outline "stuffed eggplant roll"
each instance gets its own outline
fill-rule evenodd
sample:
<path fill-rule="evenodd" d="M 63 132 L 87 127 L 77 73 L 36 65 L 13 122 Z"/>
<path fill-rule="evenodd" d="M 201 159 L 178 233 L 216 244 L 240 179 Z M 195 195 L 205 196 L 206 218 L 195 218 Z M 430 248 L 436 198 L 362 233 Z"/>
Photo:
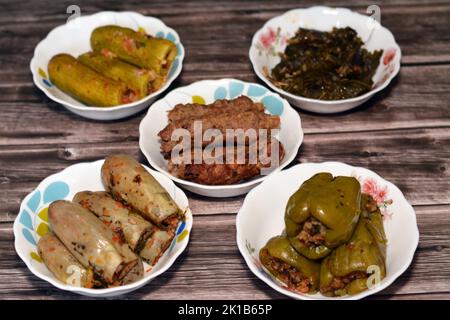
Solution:
<path fill-rule="evenodd" d="M 113 155 L 106 158 L 101 170 L 101 176 L 105 189 L 111 193 L 115 199 L 124 202 L 145 217 L 157 225 L 166 226 L 173 226 L 178 224 L 181 214 L 181 210 L 167 192 L 161 185 L 144 167 L 131 157 L 126 155 Z"/>
<path fill-rule="evenodd" d="M 154 70 L 143 69 L 127 63 L 120 60 L 111 55 L 94 52 L 89 52 L 79 56 L 77 60 L 90 67 L 103 75 L 115 80 L 124 82 L 128 87 L 134 91 L 138 99 L 140 99 L 146 96 L 153 91 L 152 83 L 156 78 L 157 76 Z"/>
<path fill-rule="evenodd" d="M 175 230 L 171 228 L 167 230 L 162 230 L 164 229 L 157 228 L 152 234 L 140 252 L 140 256 L 149 264 L 152 266 L 155 265 L 170 245 L 175 235 Z"/>
<path fill-rule="evenodd" d="M 136 281 L 143 277 L 143 268 L 142 261 L 131 250 L 128 245 L 121 240 L 111 229 L 104 224 L 92 213 L 78 204 L 69 201 L 59 200 L 52 203 L 49 207 L 48 212 L 50 227 L 61 241 L 80 263 L 86 267 L 92 267 L 95 273 L 109 285 L 121 285 Z"/>
<path fill-rule="evenodd" d="M 347 294 L 352 295 L 356 294 L 367 289 L 371 284 L 375 285 L 376 281 L 380 281 L 385 277 L 386 271 L 384 250 L 387 241 L 385 236 L 381 213 L 371 197 L 364 194 L 362 204 L 363 209 L 359 222 L 349 243 L 344 244 L 335 249 L 331 254 L 322 261 L 320 277 L 320 290 L 324 295 L 333 296 L 339 296 Z"/>
<path fill-rule="evenodd" d="M 120 202 L 113 199 L 108 193 L 100 191 L 96 192 L 86 191 L 76 193 L 73 199 L 74 202 L 78 203 L 95 214 L 102 222 L 108 226 L 127 243 L 134 252 L 138 253 L 145 245 L 147 240 L 154 231 L 156 227 L 142 217 L 138 214 L 130 211 Z"/>
<path fill-rule="evenodd" d="M 103 107 L 114 106 L 132 102 L 138 98 L 133 91 L 125 83 L 111 79 L 97 72 L 93 69 L 85 65 L 70 55 L 66 54 L 58 54 L 51 58 L 48 65 L 49 76 L 52 83 L 56 85 L 59 89 L 80 101 L 88 105 Z"/>
<path fill-rule="evenodd" d="M 319 259 L 329 255 L 332 249 L 349 240 L 358 222 L 361 210 L 361 195 L 360 184 L 356 178 L 343 176 L 334 177 L 329 173 L 318 173 L 308 180 L 304 182 L 298 190 L 289 199 L 286 207 L 285 216 L 286 233 L 292 246 L 301 254 L 310 259 Z"/>
<path fill-rule="evenodd" d="M 53 233 L 50 232 L 40 238 L 37 246 L 38 252 L 44 263 L 47 267 L 57 279 L 66 284 L 74 286 L 90 288 L 94 287 L 94 274 L 91 268 L 86 268 L 76 259 Z"/>
<path fill-rule="evenodd" d="M 290 244 L 287 238 L 283 236 L 278 236 L 269 240 L 265 247 L 261 248 L 259 255 L 262 265 L 274 276 L 279 280 L 288 286 L 289 289 L 303 293 L 310 293 L 317 290 L 319 283 L 320 264 L 319 264 L 309 260 L 298 253 L 296 251 Z"/>
<path fill-rule="evenodd" d="M 112 25 L 97 27 L 91 34 L 91 46 L 93 50 L 99 52 L 107 50 L 113 53 L 119 58 L 127 62 L 143 68 L 154 70 L 158 75 L 166 76 L 177 54 L 177 46 L 172 42 L 162 38 L 151 37 L 141 32 L 137 32 L 131 29 Z"/>

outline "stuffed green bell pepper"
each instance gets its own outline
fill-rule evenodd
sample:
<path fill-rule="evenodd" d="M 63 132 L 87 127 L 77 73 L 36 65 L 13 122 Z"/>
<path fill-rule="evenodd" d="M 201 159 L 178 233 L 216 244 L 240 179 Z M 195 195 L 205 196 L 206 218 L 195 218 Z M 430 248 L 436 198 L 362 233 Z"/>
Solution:
<path fill-rule="evenodd" d="M 289 289 L 303 293 L 311 293 L 317 290 L 319 283 L 320 264 L 319 264 L 309 260 L 297 253 L 295 249 L 291 246 L 287 238 L 283 236 L 278 236 L 270 239 L 266 245 L 260 250 L 259 255 L 262 265 L 275 277 L 282 282 L 287 285 Z"/>
<path fill-rule="evenodd" d="M 320 290 L 322 294 L 329 296 L 353 295 L 368 289 L 372 285 L 384 278 L 386 273 L 384 248 L 387 242 L 382 221 L 382 216 L 380 211 L 371 197 L 363 194 L 362 201 L 363 212 L 353 235 L 349 242 L 338 247 L 327 257 L 322 262 L 320 276 Z"/>
<path fill-rule="evenodd" d="M 342 176 L 333 177 L 330 173 L 318 173 L 303 183 L 299 189 L 289 198 L 285 212 L 285 223 L 287 236 L 292 246 L 301 254 L 310 259 L 320 259 L 330 254 L 332 249 L 349 240 L 357 224 L 360 214 L 361 189 L 358 180 L 352 177 Z"/>

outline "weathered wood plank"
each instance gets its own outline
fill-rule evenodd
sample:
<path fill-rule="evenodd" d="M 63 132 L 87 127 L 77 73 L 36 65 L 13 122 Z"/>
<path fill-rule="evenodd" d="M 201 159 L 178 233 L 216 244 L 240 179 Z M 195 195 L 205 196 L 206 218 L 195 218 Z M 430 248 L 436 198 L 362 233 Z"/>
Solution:
<path fill-rule="evenodd" d="M 267 20 L 288 10 L 299 6 L 298 1 L 265 3 L 257 2 L 220 2 L 174 3 L 166 2 L 144 5 L 139 1 L 122 2 L 109 2 L 107 7 L 101 4 L 80 2 L 82 13 L 88 14 L 103 10 L 136 10 L 144 14 L 160 17 L 179 32 L 187 52 L 186 63 L 186 72 L 190 68 L 195 73 L 212 70 L 221 70 L 223 75 L 229 75 L 229 70 L 244 70 L 251 71 L 248 61 L 248 50 L 253 34 Z M 2 10 L 0 14 L 0 31 L 3 35 L 0 41 L 0 63 L 3 79 L 8 80 L 0 82 L 19 85 L 30 81 L 28 64 L 35 46 L 52 28 L 65 22 L 68 16 L 65 12 L 70 1 L 48 4 L 31 1 L 18 3 L 11 1 L 2 4 Z M 396 37 L 403 51 L 403 63 L 450 62 L 450 36 L 448 32 L 450 25 L 449 19 L 450 9 L 448 2 L 432 4 L 425 6 L 411 6 L 404 2 L 393 6 L 386 3 L 381 5 L 382 24 L 389 28 Z M 363 5 L 349 6 L 358 11 L 364 13 L 366 8 L 372 2 L 368 1 Z M 311 1 L 300 6 L 309 6 L 315 2 Z M 329 4 L 342 5 L 340 1 Z"/>
<path fill-rule="evenodd" d="M 450 127 L 450 109 L 448 103 L 450 99 L 450 65 L 438 66 L 404 67 L 398 79 L 387 89 L 359 108 L 343 114 L 326 116 L 307 113 L 300 111 L 303 129 L 307 133 L 342 132 L 407 128 Z M 82 118 L 67 111 L 61 106 L 49 100 L 35 88 L 31 88 L 25 92 L 17 87 L 5 88 L 5 95 L 0 98 L 0 108 L 2 116 L 2 121 L 0 127 L 0 145 L 101 142 L 113 142 L 127 140 L 137 140 L 139 135 L 139 123 L 147 112 L 143 112 L 130 118 L 111 122 L 104 122 L 92 121 Z M 21 102 L 10 102 L 2 100 L 9 94 L 13 95 L 8 100 L 14 97 Z M 185 76 L 179 84 L 186 85 Z M 249 81 L 255 80 L 251 74 Z"/>
<path fill-rule="evenodd" d="M 138 0 L 122 1 L 109 1 L 107 6 L 100 2 L 89 0 L 82 0 L 77 2 L 82 14 L 86 14 L 106 10 L 133 10 L 148 15 L 175 16 L 187 17 L 191 16 L 209 18 L 211 13 L 223 12 L 235 12 L 249 15 L 255 12 L 260 13 L 275 12 L 279 14 L 293 8 L 303 8 L 318 5 L 316 0 L 304 0 L 300 2 L 294 0 L 272 1 L 268 0 L 238 1 L 216 1 L 212 0 L 186 1 L 154 0 L 147 4 Z M 17 22 L 48 22 L 56 17 L 63 19 L 67 17 L 66 8 L 71 4 L 70 0 L 63 0 L 51 5 L 46 5 L 45 0 L 38 3 L 31 1 L 24 1 L 17 3 L 13 0 L 3 0 L 2 5 L 3 10 L 0 14 L 0 21 L 12 23 Z M 448 0 L 415 0 L 411 1 L 405 0 L 379 0 L 376 4 L 388 11 L 396 11 L 403 9 L 415 12 L 423 12 L 428 9 L 448 5 Z M 373 1 L 367 0 L 352 2 L 337 0 L 326 0 L 319 4 L 334 7 L 345 7 L 365 13 L 364 9 L 373 4 Z"/>
<path fill-rule="evenodd" d="M 139 299 L 175 299 L 179 298 L 196 299 L 253 299 L 284 298 L 271 289 L 253 275 L 248 269 L 236 246 L 235 239 L 235 215 L 208 215 L 195 218 L 191 241 L 186 252 L 181 257 L 168 271 L 141 289 L 120 298 Z M 412 265 L 392 286 L 380 293 L 382 298 L 397 298 L 397 295 L 419 295 L 418 297 L 426 298 L 428 294 L 442 295 L 450 291 L 450 284 L 447 280 L 450 276 L 450 248 L 448 241 L 450 234 L 450 222 L 447 217 L 450 207 L 450 206 L 429 206 L 416 208 L 421 236 L 421 241 Z M 74 298 L 72 294 L 65 293 L 38 279 L 30 273 L 16 255 L 12 246 L 13 236 L 11 223 L 1 223 L 0 228 L 0 249 L 2 253 L 0 257 L 0 299 L 21 297 L 29 299 L 42 298 Z"/>
<path fill-rule="evenodd" d="M 306 162 L 341 161 L 352 165 L 361 166 L 371 169 L 398 186 L 405 194 L 408 200 L 414 205 L 450 204 L 450 147 L 449 128 L 437 128 L 433 129 L 414 129 L 351 133 L 307 134 L 298 154 L 297 161 Z M 8 219 L 14 217 L 24 196 L 33 190 L 42 179 L 74 163 L 97 160 L 113 153 L 124 152 L 137 157 L 141 162 L 147 163 L 140 151 L 136 140 L 125 140 L 108 143 L 81 143 L 77 144 L 0 146 L 0 191 L 4 195 L 0 200 L 0 206 Z M 219 201 L 189 194 L 192 201 L 194 214 L 236 212 L 243 199 L 243 196 Z M 5 215 L 0 215 L 0 220 L 5 219 Z"/>

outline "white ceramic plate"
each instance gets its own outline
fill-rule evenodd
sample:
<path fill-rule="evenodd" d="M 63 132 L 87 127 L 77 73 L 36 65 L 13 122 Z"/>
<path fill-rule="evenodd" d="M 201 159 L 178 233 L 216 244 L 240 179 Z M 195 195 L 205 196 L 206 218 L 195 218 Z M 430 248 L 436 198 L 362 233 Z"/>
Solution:
<path fill-rule="evenodd" d="M 185 87 L 178 88 L 172 91 L 162 99 L 154 103 L 149 109 L 147 114 L 140 123 L 140 135 L 139 142 L 141 150 L 151 165 L 157 170 L 167 175 L 185 189 L 201 195 L 213 197 L 230 197 L 246 193 L 252 188 L 265 179 L 268 175 L 259 176 L 244 182 L 231 185 L 205 185 L 180 179 L 170 174 L 167 170 L 167 163 L 160 152 L 160 140 L 157 133 L 168 124 L 167 112 L 179 103 L 186 103 L 199 102 L 208 104 L 220 99 L 232 99 L 244 94 L 254 101 L 264 103 L 268 113 L 280 115 L 281 126 L 278 138 L 282 143 L 285 149 L 285 156 L 279 167 L 273 170 L 269 175 L 280 170 L 294 159 L 303 140 L 303 133 L 299 115 L 289 104 L 286 100 L 262 86 L 254 83 L 248 83 L 233 79 L 222 79 L 220 80 L 209 80 L 199 81 Z"/>
<path fill-rule="evenodd" d="M 172 181 L 165 176 L 153 170 L 146 168 L 168 192 L 181 209 L 186 209 L 186 220 L 179 225 L 174 239 L 171 245 L 153 268 L 144 262 L 145 277 L 138 281 L 124 286 L 102 289 L 92 289 L 70 286 L 61 282 L 54 277 L 41 260 L 38 254 L 36 245 L 40 237 L 47 232 L 48 225 L 47 210 L 50 203 L 56 200 L 62 199 L 71 200 L 77 192 L 85 190 L 100 191 L 104 190 L 101 180 L 100 170 L 104 160 L 99 160 L 94 162 L 76 164 L 48 177 L 41 182 L 36 189 L 25 197 L 21 204 L 19 214 L 14 223 L 15 248 L 17 253 L 33 274 L 60 289 L 69 291 L 83 295 L 95 297 L 109 297 L 124 294 L 136 290 L 167 270 L 185 249 L 188 243 L 193 221 L 192 214 L 188 206 L 188 199 L 182 190 L 176 187 Z"/>
<path fill-rule="evenodd" d="M 30 65 L 34 83 L 51 99 L 77 114 L 84 117 L 97 120 L 111 120 L 120 119 L 134 114 L 148 107 L 157 97 L 161 93 L 166 90 L 169 86 L 180 74 L 184 57 L 184 49 L 175 30 L 167 26 L 157 18 L 144 16 L 134 12 L 116 12 L 104 11 L 92 15 L 82 16 L 55 28 L 36 47 Z M 76 57 L 81 54 L 91 50 L 90 43 L 90 36 L 93 30 L 100 26 L 112 24 L 130 28 L 135 30 L 142 29 L 148 34 L 156 37 L 165 38 L 175 43 L 178 49 L 178 55 L 174 61 L 165 84 L 160 89 L 138 101 L 113 107 L 103 107 L 87 106 L 64 93 L 51 83 L 48 77 L 47 65 L 52 56 L 61 53 L 68 53 Z"/>
<path fill-rule="evenodd" d="M 262 80 L 272 89 L 279 93 L 294 105 L 305 110 L 318 113 L 333 113 L 342 112 L 357 107 L 369 99 L 376 93 L 385 88 L 398 73 L 400 68 L 401 51 L 391 32 L 370 17 L 342 8 L 333 8 L 321 6 L 316 6 L 306 9 L 295 9 L 273 18 L 266 22 L 264 26 L 255 33 L 249 53 L 250 60 L 257 75 Z M 333 27 L 343 28 L 348 26 L 353 28 L 365 43 L 365 47 L 370 51 L 381 49 L 384 51 L 377 70 L 373 78 L 374 85 L 372 90 L 360 96 L 348 99 L 327 101 L 298 96 L 285 91 L 275 86 L 266 76 L 265 69 L 269 72 L 281 61 L 277 53 L 284 52 L 288 39 L 294 36 L 299 27 L 324 31 L 331 31 Z"/>
<path fill-rule="evenodd" d="M 281 234 L 284 229 L 284 214 L 287 200 L 300 186 L 303 182 L 319 172 L 329 172 L 335 175 L 355 176 L 360 182 L 362 187 L 362 192 L 372 195 L 377 202 L 384 217 L 384 225 L 387 239 L 386 276 L 378 286 L 353 296 L 336 297 L 331 299 L 359 299 L 383 290 L 391 284 L 407 269 L 412 260 L 419 241 L 419 233 L 413 208 L 407 201 L 401 191 L 393 184 L 385 180 L 372 171 L 364 168 L 352 166 L 337 162 L 327 162 L 323 163 L 310 163 L 300 164 L 271 176 L 247 195 L 236 219 L 238 247 L 246 262 L 253 273 L 275 290 L 292 298 L 308 300 L 315 299 L 330 299 L 318 293 L 313 295 L 307 294 L 300 294 L 289 290 L 262 268 L 259 258 L 259 251 L 271 237 Z"/>

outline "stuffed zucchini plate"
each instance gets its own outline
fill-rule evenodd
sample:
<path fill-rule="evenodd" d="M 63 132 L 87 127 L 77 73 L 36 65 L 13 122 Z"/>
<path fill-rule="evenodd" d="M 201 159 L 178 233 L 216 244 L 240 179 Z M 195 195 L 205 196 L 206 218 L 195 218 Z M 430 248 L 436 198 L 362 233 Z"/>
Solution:
<path fill-rule="evenodd" d="M 124 118 L 137 113 L 150 105 L 180 74 L 184 57 L 184 48 L 176 31 L 166 25 L 159 19 L 142 15 L 134 12 L 121 12 L 105 11 L 90 15 L 83 15 L 55 28 L 36 46 L 30 67 L 35 85 L 54 101 L 62 105 L 70 111 L 86 118 L 98 120 L 112 120 Z M 118 42 L 125 46 L 126 52 Z"/>

